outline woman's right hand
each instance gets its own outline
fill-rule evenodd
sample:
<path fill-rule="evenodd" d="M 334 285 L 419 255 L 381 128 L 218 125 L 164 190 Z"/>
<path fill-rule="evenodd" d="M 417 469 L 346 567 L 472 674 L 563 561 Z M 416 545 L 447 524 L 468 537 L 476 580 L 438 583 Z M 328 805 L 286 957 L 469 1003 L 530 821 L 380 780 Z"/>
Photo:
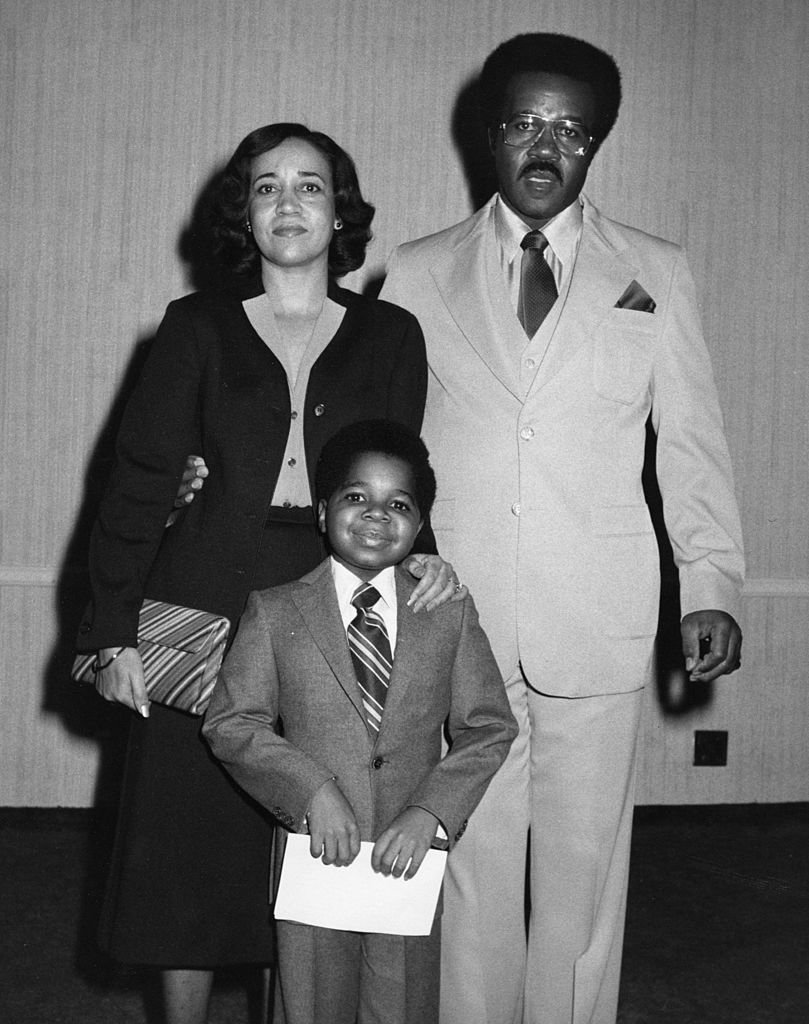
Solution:
<path fill-rule="evenodd" d="M 169 514 L 166 521 L 166 527 L 172 526 L 177 520 L 181 514 L 183 509 L 187 508 L 193 501 L 197 492 L 201 490 L 209 471 L 202 456 L 188 455 L 186 461 L 183 473 L 174 502 L 174 508 Z"/>
<path fill-rule="evenodd" d="M 145 684 L 142 660 L 136 648 L 129 647 L 119 648 L 101 648 L 97 654 L 99 666 L 106 666 L 97 672 L 95 686 L 98 693 L 107 701 L 120 703 L 125 705 L 145 718 L 149 718 L 149 700 Z"/>

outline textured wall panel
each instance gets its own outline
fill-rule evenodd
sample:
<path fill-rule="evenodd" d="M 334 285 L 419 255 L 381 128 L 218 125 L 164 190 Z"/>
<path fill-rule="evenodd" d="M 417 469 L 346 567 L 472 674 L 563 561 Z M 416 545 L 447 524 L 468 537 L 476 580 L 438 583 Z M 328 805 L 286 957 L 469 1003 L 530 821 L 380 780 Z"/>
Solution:
<path fill-rule="evenodd" d="M 656 802 L 806 798 L 805 597 L 809 582 L 809 459 L 809 370 L 805 175 L 809 78 L 801 71 L 809 44 L 809 5 L 797 0 L 761 4 L 748 0 L 514 0 L 509 4 L 487 0 L 183 0 L 5 0 L 0 28 L 2 103 L 0 170 L 6 189 L 0 262 L 0 493 L 0 684 L 5 723 L 0 758 L 0 804 L 86 804 L 94 798 L 98 749 L 104 763 L 120 716 L 73 706 L 59 685 L 67 670 L 69 640 L 86 593 L 80 576 L 65 570 L 83 561 L 87 529 L 105 474 L 120 392 L 169 300 L 192 286 L 179 244 L 203 185 L 247 130 L 272 120 L 296 119 L 330 131 L 355 157 L 365 191 L 378 210 L 368 265 L 350 281 L 355 287 L 378 275 L 393 244 L 457 221 L 482 194 L 469 177 L 469 151 L 477 133 L 464 88 L 491 46 L 515 32 L 539 28 L 577 33 L 613 51 L 623 69 L 626 98 L 616 131 L 596 159 L 587 190 L 606 213 L 687 245 L 694 269 L 735 462 L 753 585 L 745 610 L 745 666 L 739 678 L 716 685 L 709 701 L 683 715 L 664 713 L 651 693 L 640 797 Z M 690 768 L 689 738 L 697 721 L 729 729 L 731 762 L 724 771 L 701 774 Z"/>

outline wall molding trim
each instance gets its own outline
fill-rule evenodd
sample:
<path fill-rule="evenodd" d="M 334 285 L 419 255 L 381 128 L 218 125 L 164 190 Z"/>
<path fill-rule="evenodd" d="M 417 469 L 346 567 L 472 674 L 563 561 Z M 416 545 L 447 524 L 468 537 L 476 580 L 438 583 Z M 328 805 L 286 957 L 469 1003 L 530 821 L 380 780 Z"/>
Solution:
<path fill-rule="evenodd" d="M 43 566 L 0 566 L 0 587 L 55 587 L 64 577 L 78 578 L 87 573 L 86 567 L 72 566 L 62 568 Z M 791 598 L 809 598 L 809 578 L 753 578 L 745 581 L 742 598 L 768 598 L 772 597 Z"/>

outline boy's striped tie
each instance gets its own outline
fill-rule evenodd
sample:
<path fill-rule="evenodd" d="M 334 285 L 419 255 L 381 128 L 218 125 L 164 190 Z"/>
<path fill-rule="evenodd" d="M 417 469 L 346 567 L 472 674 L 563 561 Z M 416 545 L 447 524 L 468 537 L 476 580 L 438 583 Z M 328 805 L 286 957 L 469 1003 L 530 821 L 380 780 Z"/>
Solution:
<path fill-rule="evenodd" d="M 379 592 L 371 584 L 363 583 L 356 590 L 350 603 L 357 608 L 357 617 L 349 624 L 347 632 L 349 647 L 362 696 L 362 701 L 368 725 L 375 731 L 379 731 L 392 665 L 392 656 L 388 634 L 382 617 L 371 609 L 380 598 Z"/>

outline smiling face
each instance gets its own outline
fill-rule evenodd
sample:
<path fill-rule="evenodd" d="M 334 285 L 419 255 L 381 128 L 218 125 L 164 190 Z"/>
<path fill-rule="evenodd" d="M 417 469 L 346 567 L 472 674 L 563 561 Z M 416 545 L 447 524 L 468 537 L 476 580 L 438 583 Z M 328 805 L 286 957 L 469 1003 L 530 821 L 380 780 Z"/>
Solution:
<path fill-rule="evenodd" d="M 247 218 L 264 266 L 287 268 L 322 263 L 325 267 L 328 263 L 328 251 L 334 229 L 335 211 L 331 169 L 325 156 L 314 146 L 303 139 L 292 137 L 254 159 L 251 171 L 250 194 Z"/>
<path fill-rule="evenodd" d="M 532 145 L 524 148 L 505 145 L 502 130 L 492 128 L 490 137 L 500 192 L 504 200 L 531 228 L 538 229 L 572 203 L 580 193 L 586 178 L 591 156 L 580 157 L 561 153 L 555 144 L 550 130 L 546 129 Z M 502 123 L 519 114 L 535 114 L 546 119 L 566 119 L 583 123 L 591 133 L 596 117 L 596 103 L 589 85 L 562 75 L 535 72 L 519 74 L 511 80 L 501 115 Z"/>
<path fill-rule="evenodd" d="M 346 482 L 336 489 L 327 501 L 321 500 L 318 506 L 318 520 L 321 531 L 326 533 L 333 556 L 362 580 L 369 580 L 384 568 L 397 564 L 409 554 L 421 526 L 421 516 L 416 502 L 413 475 L 409 465 L 402 459 L 376 452 L 368 452 L 360 455 L 352 461 Z"/>

